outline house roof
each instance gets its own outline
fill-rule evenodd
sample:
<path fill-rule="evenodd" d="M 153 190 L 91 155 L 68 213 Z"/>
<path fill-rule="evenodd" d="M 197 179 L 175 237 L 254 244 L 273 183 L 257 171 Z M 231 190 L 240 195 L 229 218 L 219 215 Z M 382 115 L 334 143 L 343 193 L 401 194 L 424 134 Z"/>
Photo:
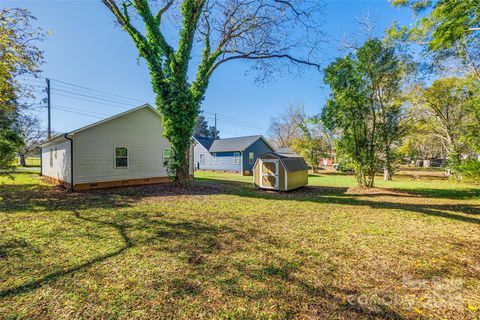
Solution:
<path fill-rule="evenodd" d="M 305 161 L 304 158 L 297 154 L 293 152 L 284 153 L 272 152 L 271 153 L 267 153 L 267 155 L 273 155 L 278 158 L 279 158 L 282 163 L 284 167 L 287 171 L 292 172 L 304 170 L 308 170 L 308 166 Z"/>
<path fill-rule="evenodd" d="M 55 141 L 65 139 L 66 136 L 71 136 L 77 133 L 85 130 L 90 128 L 104 123 L 118 118 L 133 112 L 146 108 L 146 109 L 151 111 L 157 115 L 157 116 L 161 117 L 160 113 L 159 113 L 149 104 L 143 104 L 143 105 L 136 107 L 126 111 L 107 118 L 93 123 L 89 125 L 80 128 L 63 134 L 59 134 L 59 135 L 53 137 L 47 141 L 39 145 L 40 147 L 45 146 Z"/>
<path fill-rule="evenodd" d="M 270 146 L 263 136 L 259 135 L 252 136 L 247 136 L 241 137 L 229 138 L 214 140 L 208 152 L 225 152 L 244 151 L 250 146 L 258 140 L 261 139 L 268 145 Z"/>
<path fill-rule="evenodd" d="M 210 138 L 208 138 L 197 136 L 192 137 L 207 150 L 209 150 L 214 140 Z"/>

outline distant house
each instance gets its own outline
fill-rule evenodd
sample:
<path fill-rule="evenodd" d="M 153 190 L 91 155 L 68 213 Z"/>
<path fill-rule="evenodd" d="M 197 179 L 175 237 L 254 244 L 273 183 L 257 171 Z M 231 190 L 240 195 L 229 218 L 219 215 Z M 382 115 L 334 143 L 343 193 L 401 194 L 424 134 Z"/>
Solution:
<path fill-rule="evenodd" d="M 324 167 L 331 166 L 336 163 L 336 151 L 329 151 L 325 156 L 320 159 L 319 164 L 319 165 Z"/>
<path fill-rule="evenodd" d="M 167 139 L 162 136 L 163 128 L 161 115 L 149 105 L 144 105 L 73 131 L 55 137 L 41 145 L 41 173 L 46 179 L 74 190 L 80 190 L 133 185 L 140 185 L 170 182 L 170 180 L 165 163 L 171 156 L 171 147 Z M 193 167 L 193 155 L 189 167 Z M 191 172 L 193 176 L 193 168 Z"/>
<path fill-rule="evenodd" d="M 259 134 L 254 136 L 250 136 L 220 139 L 215 140 L 201 137 L 194 137 L 195 142 L 194 151 L 194 161 L 196 170 L 201 170 L 218 171 L 240 173 L 243 175 L 251 175 L 253 172 L 253 167 L 257 158 L 265 153 L 272 152 L 273 149 L 264 137 Z"/>

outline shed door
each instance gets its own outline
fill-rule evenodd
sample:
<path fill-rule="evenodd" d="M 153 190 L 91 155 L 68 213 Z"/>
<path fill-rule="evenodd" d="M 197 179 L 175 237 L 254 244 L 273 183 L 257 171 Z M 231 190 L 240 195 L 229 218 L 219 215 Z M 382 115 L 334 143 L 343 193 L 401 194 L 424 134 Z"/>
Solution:
<path fill-rule="evenodd" d="M 262 188 L 273 189 L 277 189 L 277 191 L 279 187 L 278 174 L 279 160 L 275 159 L 260 159 L 260 185 Z"/>

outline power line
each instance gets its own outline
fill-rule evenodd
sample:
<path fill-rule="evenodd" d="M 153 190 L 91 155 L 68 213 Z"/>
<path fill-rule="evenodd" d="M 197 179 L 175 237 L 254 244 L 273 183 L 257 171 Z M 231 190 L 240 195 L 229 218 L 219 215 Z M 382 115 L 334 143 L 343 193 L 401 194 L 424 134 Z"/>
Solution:
<path fill-rule="evenodd" d="M 82 101 L 94 103 L 112 107 L 117 108 L 123 109 L 124 111 L 128 109 L 128 107 L 119 105 L 112 104 L 85 98 L 79 97 L 78 97 L 57 92 L 56 94 L 61 96 L 71 98 Z"/>
<path fill-rule="evenodd" d="M 69 94 L 75 95 L 88 98 L 90 99 L 94 99 L 102 101 L 106 101 L 106 102 L 119 104 L 124 105 L 130 107 L 133 105 L 130 103 L 123 102 L 118 100 L 114 100 L 97 96 L 84 94 L 83 93 L 79 93 L 72 91 L 65 90 L 56 88 L 52 88 L 53 91 L 56 91 L 64 93 Z"/>
<path fill-rule="evenodd" d="M 87 113 L 95 114 L 97 115 L 111 117 L 112 115 L 110 114 L 102 113 L 94 111 L 87 110 L 73 107 L 64 106 L 56 104 L 53 104 L 53 106 L 62 108 L 66 109 L 70 109 L 74 111 L 77 111 Z"/>
<path fill-rule="evenodd" d="M 53 107 L 54 106 L 50 107 L 53 109 L 60 110 L 66 112 L 72 113 L 85 116 L 91 117 L 99 119 L 103 119 L 103 117 L 98 116 L 81 112 L 71 110 L 63 109 L 65 108 Z"/>
<path fill-rule="evenodd" d="M 132 106 L 132 102 L 139 103 L 145 103 L 141 100 L 128 97 L 105 91 L 95 89 L 56 79 L 50 79 L 57 85 L 51 89 L 55 94 L 64 97 L 101 105 L 113 107 L 126 110 Z M 203 116 L 210 121 L 214 121 L 216 115 L 221 116 L 216 119 L 227 124 L 227 129 L 222 129 L 222 132 L 233 134 L 241 133 L 241 129 L 237 130 L 231 127 L 244 128 L 266 131 L 268 129 L 261 125 L 247 121 L 228 116 L 224 114 L 205 111 L 203 112 L 212 116 Z M 55 109 L 79 114 L 92 117 L 99 118 L 99 116 L 110 116 L 112 115 L 104 113 L 88 110 L 81 108 L 69 107 L 55 104 Z M 31 78 L 26 80 L 28 85 L 36 88 L 45 89 L 41 84 L 42 79 L 30 75 L 26 75 Z"/>
<path fill-rule="evenodd" d="M 145 101 L 116 94 L 112 93 L 87 87 L 78 85 L 64 81 L 59 80 L 55 79 L 51 79 L 54 81 L 64 85 L 79 88 L 86 90 L 96 92 L 104 95 L 115 96 L 115 97 L 124 99 L 134 101 L 141 103 L 145 103 Z"/>

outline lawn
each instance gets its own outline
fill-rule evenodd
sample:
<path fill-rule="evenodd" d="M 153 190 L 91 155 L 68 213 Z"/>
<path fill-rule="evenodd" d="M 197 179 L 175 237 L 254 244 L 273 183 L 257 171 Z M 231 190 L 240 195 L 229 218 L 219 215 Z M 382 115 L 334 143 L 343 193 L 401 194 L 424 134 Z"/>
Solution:
<path fill-rule="evenodd" d="M 199 173 L 192 187 L 183 191 L 167 185 L 105 190 L 86 193 L 70 193 L 43 183 L 34 172 L 20 172 L 15 175 L 15 181 L 0 177 L 0 265 L 0 319 L 73 319 L 156 319 L 165 318 L 286 319 L 364 319 L 478 319 L 480 303 L 480 187 L 439 180 L 415 180 L 405 177 L 387 183 L 379 181 L 379 189 L 367 191 L 355 188 L 354 177 L 334 174 L 310 175 L 310 187 L 287 193 L 266 192 L 252 189 L 251 177 L 212 173 Z"/>

